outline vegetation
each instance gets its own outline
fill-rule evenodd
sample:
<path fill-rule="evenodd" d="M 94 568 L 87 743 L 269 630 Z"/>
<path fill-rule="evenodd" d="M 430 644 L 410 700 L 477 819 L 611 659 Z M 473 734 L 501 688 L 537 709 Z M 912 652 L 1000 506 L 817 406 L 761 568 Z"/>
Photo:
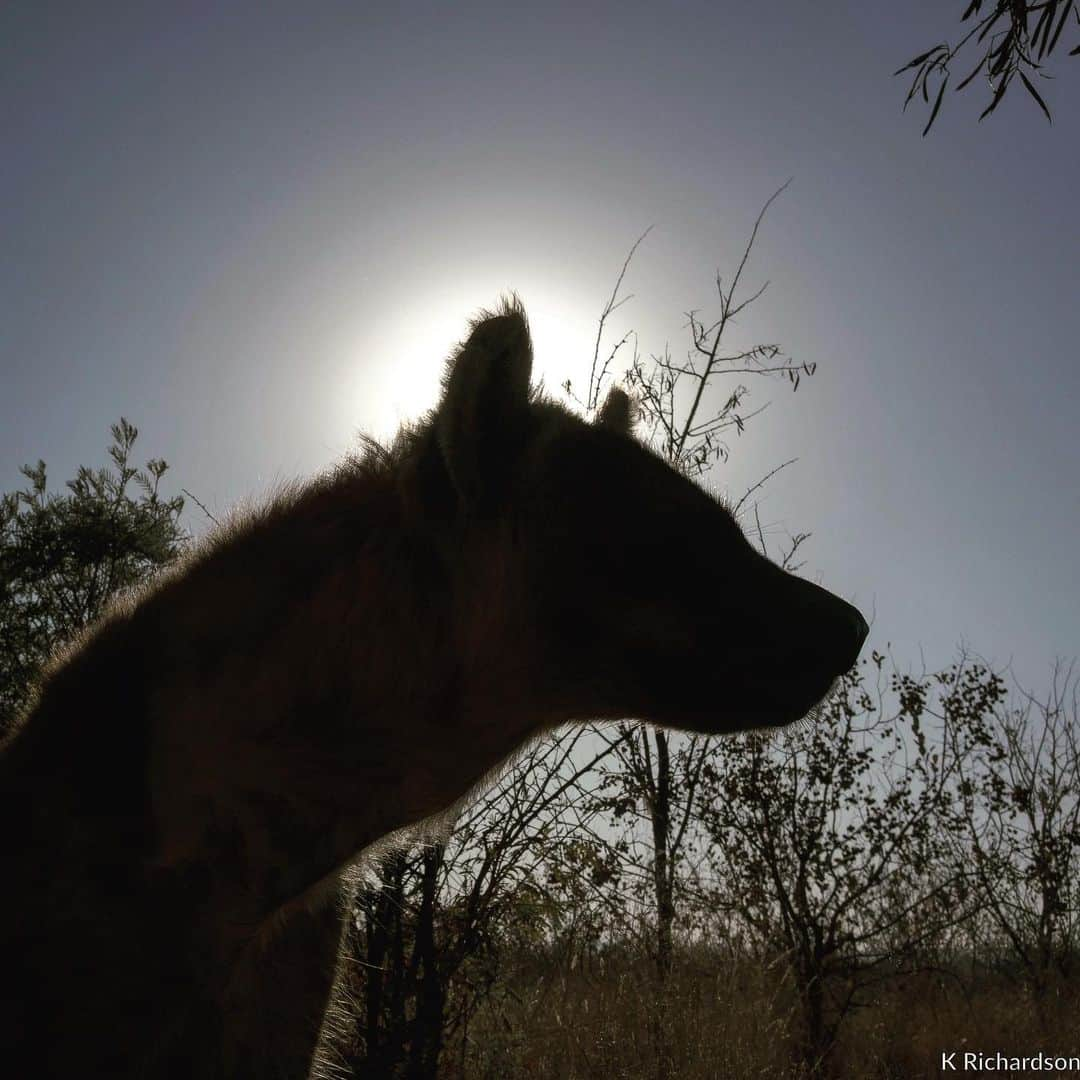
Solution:
<path fill-rule="evenodd" d="M 0 737 L 11 729 L 29 699 L 35 678 L 55 647 L 71 640 L 100 615 L 111 596 L 119 591 L 136 586 L 177 555 L 186 538 L 178 520 L 183 507 L 182 497 L 162 498 L 159 484 L 168 467 L 163 459 L 151 459 L 142 471 L 130 463 L 139 431 L 124 418 L 110 428 L 113 440 L 107 451 L 115 468 L 79 468 L 64 494 L 49 493 L 45 461 L 21 467 L 29 485 L 0 497 Z"/>
<path fill-rule="evenodd" d="M 1056 49 L 1067 22 L 1080 27 L 1080 9 L 1075 0 L 994 0 L 991 4 L 980 0 L 969 0 L 960 21 L 974 20 L 970 28 L 956 46 L 942 43 L 918 55 L 893 74 L 915 70 L 904 105 L 905 109 L 918 93 L 929 106 L 933 79 L 937 86 L 923 136 L 927 134 L 936 119 L 952 75 L 950 65 L 972 40 L 983 50 L 976 66 L 954 87 L 958 92 L 968 86 L 980 73 L 984 74 L 991 92 L 991 99 L 979 117 L 980 121 L 995 110 L 1017 78 L 1050 123 L 1051 113 L 1034 82 L 1035 77 L 1050 78 L 1044 71 L 1044 63 Z M 1070 50 L 1069 56 L 1080 55 L 1079 44 Z"/>
<path fill-rule="evenodd" d="M 968 657 L 944 670 L 914 677 L 875 652 L 851 674 L 816 720 L 771 738 L 755 734 L 693 744 L 703 763 L 674 881 L 678 918 L 672 922 L 671 953 L 658 971 L 656 892 L 647 853 L 654 836 L 643 791 L 637 794 L 636 837 L 624 808 L 610 802 L 606 824 L 596 793 L 620 766 L 610 748 L 570 774 L 565 734 L 540 747 L 484 799 L 448 846 L 457 862 L 512 868 L 499 887 L 492 874 L 478 904 L 477 876 L 425 875 L 441 846 L 401 855 L 382 868 L 382 883 L 361 899 L 361 927 L 392 926 L 397 948 L 359 957 L 355 987 L 394 997 L 396 1056 L 369 1057 L 377 1025 L 358 1033 L 354 1061 L 358 1075 L 495 1077 L 935 1075 L 940 1052 L 960 1048 L 1028 1054 L 1045 1046 L 1057 1053 L 1080 1054 L 1073 1018 L 1080 1003 L 1075 932 L 1079 881 L 1080 713 L 1065 697 L 1065 679 L 1041 706 L 1019 689 L 1020 709 L 998 673 Z M 433 1034 L 422 1024 L 423 980 L 411 987 L 398 973 L 415 967 L 426 934 L 442 971 L 440 1051 L 420 1069 L 413 1041 Z M 554 796 L 536 833 L 519 833 L 524 783 Z M 1021 780 L 1003 787 L 991 778 L 1013 774 Z M 1033 745 L 1017 736 L 1050 731 Z"/>
<path fill-rule="evenodd" d="M 530 749 L 486 795 L 420 844 L 382 856 L 357 898 L 346 972 L 359 1017 L 348 1063 L 356 1077 L 760 1077 L 937 1075 L 941 1052 L 968 1049 L 1017 1054 L 1080 1054 L 1080 719 L 1074 670 L 1058 665 L 1045 697 L 1007 688 L 1001 674 L 965 654 L 947 669 L 914 675 L 877 650 L 849 674 L 809 721 L 771 737 L 753 734 L 719 740 L 664 734 L 638 725 L 560 733 Z M 158 495 L 166 463 L 153 459 L 142 472 L 129 464 L 138 431 L 123 419 L 113 428 L 112 469 L 80 469 L 64 495 L 48 494 L 45 463 L 23 469 L 30 485 L 0 502 L 0 719 L 12 725 L 54 645 L 80 632 L 117 590 L 135 586 L 180 551 L 182 500 Z M 778 374 L 795 387 L 815 369 L 791 363 L 774 344 L 724 351 L 721 340 L 733 317 L 762 292 L 736 297 L 761 216 L 729 287 L 718 277 L 720 318 L 708 326 L 692 312 L 688 362 L 634 357 L 628 375 L 641 406 L 643 431 L 675 465 L 697 476 L 729 452 L 722 433 L 745 428 L 744 382 L 713 398 L 710 381 L 726 375 Z M 598 338 L 586 410 L 627 336 L 601 365 Z M 753 515 L 759 542 L 766 544 L 751 498 L 756 485 L 733 508 Z M 641 588 L 662 588 L 663 567 L 643 568 Z M 791 569 L 804 535 L 793 537 L 781 561 Z M 618 283 L 600 323 L 617 308 Z"/>
<path fill-rule="evenodd" d="M 458 824 L 448 841 L 387 860 L 357 909 L 365 940 L 393 939 L 395 946 L 359 955 L 354 990 L 385 1005 L 358 1031 L 352 1064 L 358 1076 L 569 1077 L 914 1076 L 936 1074 L 943 1050 L 979 1047 L 1022 1055 L 1042 1046 L 1076 1055 L 1077 919 L 1080 914 L 1080 722 L 1071 670 L 1057 669 L 1052 694 L 1041 704 L 1020 688 L 1010 697 L 1001 674 L 965 655 L 947 669 L 915 677 L 876 651 L 847 676 L 814 718 L 775 737 L 749 735 L 717 740 L 674 735 L 631 724 L 596 730 L 590 740 L 561 733 L 528 753 Z M 698 477 L 729 453 L 722 433 L 745 430 L 744 382 L 715 398 L 709 382 L 724 375 L 779 374 L 795 387 L 815 366 L 793 364 L 775 344 L 725 351 L 720 346 L 731 320 L 762 292 L 736 298 L 761 215 L 729 286 L 718 275 L 719 319 L 709 325 L 690 312 L 691 345 L 686 362 L 634 356 L 627 375 L 641 410 L 639 430 L 676 466 Z M 595 409 L 601 385 L 627 334 L 601 364 L 599 335 L 584 410 Z M 756 484 L 732 509 L 752 514 L 761 548 L 766 542 L 752 498 Z M 664 567 L 643 568 L 642 588 L 662 588 Z M 780 560 L 789 570 L 806 533 L 792 536 Z M 625 263 L 600 325 L 617 307 Z M 424 972 L 440 972 L 437 995 L 424 990 Z"/>

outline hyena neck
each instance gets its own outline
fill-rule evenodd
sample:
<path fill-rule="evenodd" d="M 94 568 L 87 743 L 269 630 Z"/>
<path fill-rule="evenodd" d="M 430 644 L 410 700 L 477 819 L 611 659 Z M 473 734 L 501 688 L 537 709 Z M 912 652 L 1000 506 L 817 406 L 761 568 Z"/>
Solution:
<path fill-rule="evenodd" d="M 451 646 L 453 586 L 438 550 L 410 529 L 396 469 L 369 476 L 357 465 L 251 518 L 157 583 L 136 603 L 121 604 L 44 682 L 36 708 L 2 759 L 0 784 L 7 865 L 35 896 L 33 909 L 0 907 L 4 959 L 19 1006 L 0 1010 L 0 1044 L 33 1047 L 39 1063 L 70 1045 L 96 1068 L 126 1076 L 142 1060 L 152 1075 L 241 1075 L 239 1062 L 266 1061 L 269 1076 L 287 1059 L 309 1063 L 333 976 L 342 919 L 327 883 L 369 843 L 442 807 L 423 754 L 442 724 L 454 727 L 461 666 Z M 311 1016 L 296 1019 L 285 988 L 297 980 L 310 982 Z M 122 1048 L 113 1045 L 114 1015 L 126 1017 Z M 281 1007 L 281 1040 L 265 1016 Z M 68 1063 L 60 1057 L 43 1075 L 62 1074 Z M 267 974 L 266 964 L 281 965 L 285 980 Z M 51 1029 L 58 1016 L 69 1030 Z"/>

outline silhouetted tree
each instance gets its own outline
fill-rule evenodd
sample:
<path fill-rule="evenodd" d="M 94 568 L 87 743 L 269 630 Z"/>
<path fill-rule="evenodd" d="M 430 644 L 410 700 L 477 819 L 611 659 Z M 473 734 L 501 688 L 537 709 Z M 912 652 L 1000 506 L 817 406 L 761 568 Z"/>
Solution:
<path fill-rule="evenodd" d="M 870 999 L 874 983 L 923 966 L 942 932 L 967 916 L 973 908 L 965 870 L 951 861 L 949 805 L 957 767 L 955 729 L 982 726 L 1003 694 L 1001 678 L 983 667 L 958 667 L 938 678 L 892 674 L 887 695 L 882 688 L 882 653 L 873 652 L 870 662 L 877 668 L 877 687 L 868 688 L 858 667 L 843 678 L 839 689 L 807 722 L 773 733 L 754 733 L 714 742 L 702 773 L 697 810 L 709 836 L 716 908 L 729 913 L 764 956 L 785 960 L 799 1001 L 805 1064 L 815 1072 L 828 1060 L 842 1021 L 852 1009 Z"/>
<path fill-rule="evenodd" d="M 1043 62 L 1055 49 L 1066 23 L 1071 20 L 1080 26 L 1080 11 L 1075 0 L 994 0 L 989 5 L 980 0 L 969 0 L 961 19 L 962 23 L 974 17 L 976 23 L 955 47 L 944 42 L 918 55 L 893 74 L 916 69 L 904 107 L 920 92 L 925 103 L 930 103 L 930 80 L 937 79 L 937 85 L 929 118 L 923 132 L 924 137 L 936 119 L 951 75 L 950 64 L 973 38 L 983 51 L 978 63 L 954 88 L 958 91 L 964 89 L 980 72 L 984 72 L 992 92 L 991 100 L 979 117 L 980 121 L 995 110 L 1016 76 L 1050 122 L 1050 111 L 1034 84 L 1031 76 L 1042 75 Z M 1070 51 L 1069 56 L 1080 55 L 1080 44 Z"/>
<path fill-rule="evenodd" d="M 161 458 L 148 461 L 144 472 L 130 463 L 138 432 L 125 418 L 111 428 L 113 442 L 107 450 L 115 468 L 90 469 L 81 466 L 63 494 L 49 494 L 45 461 L 21 467 L 29 486 L 0 497 L 0 736 L 12 728 L 29 697 L 34 678 L 56 645 L 70 639 L 97 618 L 113 593 L 138 584 L 175 557 L 186 537 L 178 522 L 184 501 L 181 497 L 161 498 L 158 487 L 168 465 Z M 133 481 L 137 490 L 133 498 L 130 486 Z"/>
<path fill-rule="evenodd" d="M 431 839 L 411 851 L 399 851 L 378 861 L 376 882 L 359 892 L 353 990 L 365 1004 L 360 1043 L 351 1063 L 356 1076 L 404 1076 L 414 1080 L 437 1076 L 447 1042 L 454 1038 L 464 1061 L 470 1017 L 495 987 L 508 946 L 520 943 L 522 922 L 533 922 L 533 937 L 545 938 L 559 919 L 550 900 L 553 886 L 547 871 L 571 841 L 578 819 L 566 813 L 568 797 L 608 750 L 578 754 L 586 729 L 571 727 L 528 748 L 496 786 L 461 812 L 447 838 Z"/>
<path fill-rule="evenodd" d="M 1018 687 L 1023 704 L 1005 703 L 977 723 L 953 724 L 958 764 L 954 809 L 961 826 L 957 849 L 958 865 L 969 873 L 993 936 L 988 943 L 989 959 L 1008 974 L 1018 970 L 1023 981 L 1040 996 L 1053 982 L 1073 975 L 1080 950 L 1080 714 L 1077 683 L 1072 670 L 1058 663 L 1054 668 L 1050 690 L 1042 702 Z"/>
<path fill-rule="evenodd" d="M 638 404 L 641 433 L 673 467 L 698 480 L 718 461 L 728 459 L 724 432 L 742 433 L 746 422 L 766 407 L 747 413 L 741 410 L 748 388 L 739 380 L 712 413 L 705 412 L 706 394 L 721 376 L 782 375 L 797 389 L 802 375 L 813 375 L 816 364 L 795 364 L 777 344 L 759 344 L 743 349 L 728 349 L 725 336 L 737 317 L 766 291 L 768 281 L 747 297 L 737 296 L 756 237 L 767 210 L 786 187 L 786 183 L 765 201 L 729 284 L 716 274 L 720 316 L 710 324 L 688 311 L 691 345 L 684 363 L 655 355 L 647 365 L 635 354 L 625 381 Z M 663 984 L 671 969 L 677 883 L 700 772 L 707 753 L 707 739 L 681 736 L 640 725 L 622 725 L 614 732 L 601 728 L 599 733 L 614 749 L 620 768 L 605 770 L 599 795 L 600 803 L 634 831 L 634 818 L 643 814 L 649 836 L 643 845 L 628 841 L 623 848 L 626 860 L 648 868 L 655 921 L 654 951 L 658 980 Z M 602 386 L 617 352 L 630 336 L 624 337 L 600 366 L 599 345 L 607 319 L 622 302 L 616 299 L 636 243 L 628 256 L 601 317 L 585 409 L 593 412 L 600 401 Z M 664 587 L 645 580 L 643 588 Z M 569 381 L 563 387 L 572 394 Z"/>
<path fill-rule="evenodd" d="M 602 768 L 600 786 L 586 797 L 609 814 L 622 835 L 603 857 L 594 852 L 591 864 L 608 893 L 608 910 L 648 911 L 653 932 L 652 952 L 657 982 L 653 1032 L 659 1078 L 668 1075 L 667 1027 L 663 1015 L 663 988 L 673 968 L 673 932 L 679 905 L 680 877 L 695 840 L 692 817 L 701 770 L 708 753 L 710 739 L 677 735 L 644 725 L 622 724 L 613 729 L 598 728 L 598 736 L 612 748 L 618 766 Z M 646 364 L 636 350 L 625 381 L 638 406 L 640 434 L 676 469 L 697 480 L 718 462 L 728 460 L 727 432 L 743 433 L 746 422 L 767 406 L 746 413 L 742 406 L 749 389 L 739 376 L 783 376 L 797 389 L 803 375 L 813 376 L 816 364 L 796 363 L 775 343 L 731 349 L 727 336 L 738 316 L 767 290 L 768 281 L 747 296 L 738 295 L 759 228 L 769 207 L 786 187 L 786 183 L 765 202 L 729 283 L 716 273 L 719 314 L 710 324 L 694 311 L 687 312 L 691 341 L 685 361 L 654 355 Z M 623 301 L 617 298 L 628 265 L 643 235 L 631 250 L 601 316 L 585 407 L 587 414 L 597 409 L 605 380 L 618 352 L 632 335 L 623 336 L 601 365 L 600 343 L 608 318 Z M 711 412 L 706 404 L 722 376 L 736 379 Z M 629 905 L 613 900 L 612 889 L 629 887 Z M 646 578 L 642 588 L 664 588 Z M 612 868 L 611 854 L 622 864 L 621 872 Z M 562 388 L 573 397 L 568 380 Z"/>

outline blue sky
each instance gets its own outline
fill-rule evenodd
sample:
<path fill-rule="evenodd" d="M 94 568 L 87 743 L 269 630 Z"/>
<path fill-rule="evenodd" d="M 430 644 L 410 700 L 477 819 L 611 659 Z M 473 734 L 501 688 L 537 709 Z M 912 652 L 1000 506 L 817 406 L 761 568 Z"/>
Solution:
<path fill-rule="evenodd" d="M 630 244 L 649 225 L 611 331 L 637 330 L 642 353 L 686 351 L 686 310 L 718 311 L 713 275 L 733 270 L 760 205 L 791 176 L 759 235 L 746 280 L 771 287 L 739 323 L 732 344 L 774 341 L 819 369 L 795 394 L 781 382 L 751 381 L 750 407 L 770 401 L 711 480 L 736 496 L 786 458 L 801 459 L 768 484 L 759 511 L 772 539 L 810 530 L 805 572 L 874 614 L 872 641 L 906 665 L 946 666 L 961 639 L 1040 689 L 1054 656 L 1080 653 L 1075 557 L 1080 511 L 1075 425 L 1080 388 L 1077 348 L 1080 61 L 1066 58 L 1071 28 L 1041 90 L 1055 117 L 1051 127 L 1019 87 L 980 125 L 986 84 L 949 97 L 932 133 L 921 139 L 925 109 L 900 110 L 908 82 L 890 73 L 941 38 L 958 40 L 961 2 L 769 4 L 574 5 L 256 4 L 113 5 L 7 4 L 0 15 L 0 96 L 5 152 L 0 178 L 0 485 L 14 488 L 20 463 L 45 457 L 57 485 L 80 463 L 102 464 L 109 424 L 123 414 L 139 426 L 142 457 L 165 456 L 173 491 L 186 486 L 215 513 L 339 458 L 362 429 L 383 436 L 434 403 L 442 360 L 473 312 L 516 288 L 532 316 L 538 371 L 549 385 L 586 379 L 597 319 Z M 206 521 L 192 503 L 184 519 L 197 532 Z"/>

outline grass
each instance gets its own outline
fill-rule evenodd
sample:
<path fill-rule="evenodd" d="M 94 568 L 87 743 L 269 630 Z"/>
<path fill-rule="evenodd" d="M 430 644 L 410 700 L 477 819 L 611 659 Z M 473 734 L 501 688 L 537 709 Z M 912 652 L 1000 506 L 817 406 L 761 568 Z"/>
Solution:
<path fill-rule="evenodd" d="M 440 1075 L 460 1080 L 503 1080 L 509 1076 L 545 1080 L 704 1080 L 791 1080 L 812 1075 L 799 1054 L 799 1011 L 790 983 L 779 970 L 764 971 L 745 960 L 709 956 L 699 951 L 680 956 L 664 994 L 657 995 L 652 969 L 645 961 L 623 956 L 593 962 L 588 969 L 560 970 L 536 957 L 519 965 L 496 989 L 445 1048 Z M 1076 985 L 1065 985 L 1038 999 L 1003 978 L 984 974 L 974 986 L 923 974 L 882 985 L 871 1002 L 846 1016 L 830 1060 L 817 1075 L 890 1080 L 954 1075 L 941 1069 L 941 1053 L 964 1050 L 1020 1056 L 1080 1054 L 1080 994 Z"/>

